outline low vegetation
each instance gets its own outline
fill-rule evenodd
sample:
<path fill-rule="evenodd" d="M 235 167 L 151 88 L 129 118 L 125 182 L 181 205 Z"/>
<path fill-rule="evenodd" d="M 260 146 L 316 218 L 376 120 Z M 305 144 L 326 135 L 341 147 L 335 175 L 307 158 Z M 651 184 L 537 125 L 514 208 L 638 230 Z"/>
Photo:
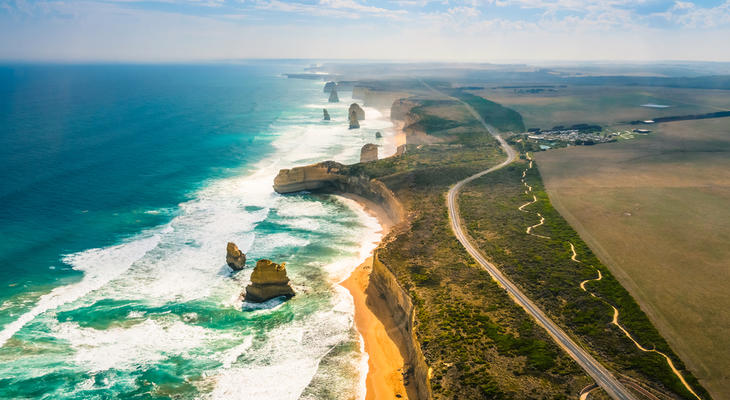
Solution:
<path fill-rule="evenodd" d="M 612 323 L 613 310 L 602 299 L 620 309 L 620 323 L 627 328 L 638 342 L 667 354 L 696 391 L 708 397 L 695 378 L 689 373 L 630 295 L 601 263 L 575 232 L 552 206 L 543 186 L 536 168 L 528 170 L 527 181 L 539 201 L 529 206 L 530 210 L 541 214 L 545 219 L 545 224 L 534 229 L 541 237 L 526 234 L 525 228 L 535 224 L 540 220 L 533 212 L 527 213 L 517 210 L 521 205 L 531 200 L 532 196 L 525 194 L 520 178 L 527 163 L 521 162 L 487 175 L 473 182 L 461 194 L 460 209 L 469 233 L 484 253 L 554 320 L 581 342 L 601 360 L 620 372 L 649 384 L 680 395 L 688 399 L 694 398 L 684 387 L 668 366 L 664 358 L 657 354 L 642 352 Z M 602 272 L 603 279 L 589 283 L 591 290 L 601 298 L 592 297 L 580 288 L 580 282 L 596 278 L 596 268 Z M 581 263 L 572 262 L 569 243 L 573 243 Z"/>
<path fill-rule="evenodd" d="M 482 97 L 474 95 L 470 93 L 461 91 L 455 91 L 454 96 L 466 102 L 486 120 L 491 125 L 501 131 L 506 132 L 510 131 L 515 132 L 525 132 L 525 126 L 521 115 L 516 111 Z"/>
<path fill-rule="evenodd" d="M 477 266 L 451 232 L 445 207 L 445 194 L 454 182 L 497 163 L 504 157 L 493 142 L 490 146 L 468 147 L 453 145 L 409 146 L 405 156 L 354 166 L 352 172 L 377 177 L 393 190 L 410 213 L 410 225 L 407 230 L 395 233 L 379 253 L 380 260 L 393 272 L 416 306 L 415 331 L 429 366 L 433 369 L 431 383 L 435 399 L 500 398 L 570 398 L 591 381 L 582 371 L 491 278 L 488 273 Z"/>

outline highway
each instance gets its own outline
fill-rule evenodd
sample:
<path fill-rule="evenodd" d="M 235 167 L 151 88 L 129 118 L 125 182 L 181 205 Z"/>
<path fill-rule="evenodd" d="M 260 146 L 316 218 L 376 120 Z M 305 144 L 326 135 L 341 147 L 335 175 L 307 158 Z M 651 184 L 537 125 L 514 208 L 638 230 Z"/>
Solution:
<path fill-rule="evenodd" d="M 485 122 L 481 116 L 468 104 L 460 99 L 449 96 L 438 91 L 421 81 L 430 90 L 442 96 L 458 101 L 464 105 L 469 111 L 500 144 L 507 155 L 507 159 L 500 164 L 471 176 L 457 183 L 449 190 L 447 198 L 448 213 L 451 227 L 455 235 L 468 252 L 492 277 L 496 281 L 505 289 L 515 302 L 525 309 L 548 333 L 596 382 L 612 399 L 628 400 L 635 400 L 634 395 L 625 388 L 608 370 L 576 343 L 506 277 L 502 273 L 498 268 L 488 261 L 470 241 L 460 219 L 457 200 L 460 190 L 468 183 L 482 176 L 507 166 L 515 160 L 516 152 L 497 132 L 495 128 Z"/>

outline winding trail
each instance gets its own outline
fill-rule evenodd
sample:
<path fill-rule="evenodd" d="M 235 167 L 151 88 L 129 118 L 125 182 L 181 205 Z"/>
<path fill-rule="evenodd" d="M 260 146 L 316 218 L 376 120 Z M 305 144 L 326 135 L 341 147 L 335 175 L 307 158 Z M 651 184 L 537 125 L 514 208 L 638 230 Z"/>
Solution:
<path fill-rule="evenodd" d="M 538 212 L 534 212 L 540 218 L 540 222 L 534 225 L 526 227 L 526 233 L 540 238 L 547 239 L 551 238 L 548 236 L 533 233 L 532 230 L 544 224 L 545 218 Z M 532 187 L 526 182 L 526 172 L 533 167 L 533 161 L 528 152 L 526 156 L 530 162 L 528 167 L 523 171 L 521 181 L 527 189 L 524 193 L 529 195 L 532 191 Z M 518 210 L 525 212 L 530 212 L 524 209 L 526 207 L 537 202 L 537 197 L 533 193 L 533 200 L 526 203 L 520 206 Z"/>
<path fill-rule="evenodd" d="M 680 371 L 676 369 L 671 359 L 666 354 L 655 349 L 650 349 L 646 348 L 636 341 L 626 328 L 619 323 L 619 310 L 614 306 L 586 289 L 585 285 L 590 282 L 595 281 L 599 281 L 603 278 L 600 270 L 596 268 L 597 278 L 582 281 L 579 286 L 584 291 L 590 294 L 593 298 L 598 298 L 613 309 L 613 318 L 611 323 L 620 329 L 625 335 L 629 339 L 633 342 L 638 349 L 644 352 L 653 352 L 659 354 L 664 357 L 668 365 L 673 372 L 680 380 L 684 386 L 697 400 L 701 400 L 684 378 Z M 526 233 L 541 238 L 550 239 L 550 237 L 536 234 L 532 232 L 533 229 L 544 224 L 545 219 L 540 213 L 534 212 L 540 219 L 539 223 L 526 228 Z M 522 183 L 529 189 L 524 193 L 528 194 L 532 192 L 532 188 L 526 181 L 526 172 L 533 167 L 533 162 L 528 152 L 526 156 L 530 161 L 529 166 L 522 172 Z M 572 253 L 571 257 L 571 261 L 578 263 L 582 263 L 577 257 L 577 253 L 574 244 L 568 241 Z M 517 208 L 519 211 L 528 212 L 525 207 L 535 203 L 537 199 L 533 193 L 533 200 L 526 203 Z"/>
<path fill-rule="evenodd" d="M 597 268 L 598 278 L 585 280 L 580 283 L 580 288 L 584 291 L 590 294 L 593 298 L 598 298 L 613 309 L 613 317 L 611 323 L 620 329 L 635 345 L 638 349 L 644 352 L 651 352 L 656 353 L 664 357 L 668 365 L 673 372 L 680 380 L 686 389 L 699 400 L 702 400 L 694 391 L 691 386 L 687 383 L 680 371 L 676 369 L 671 359 L 666 354 L 655 349 L 650 349 L 646 348 L 636 341 L 626 328 L 619 323 L 619 310 L 614 306 L 605 300 L 599 297 L 594 293 L 587 290 L 585 286 L 588 282 L 599 281 L 602 279 L 602 272 Z M 574 246 L 570 241 L 569 243 L 572 253 L 571 260 L 577 263 L 583 263 L 577 259 L 577 254 Z"/>
<path fill-rule="evenodd" d="M 564 349 L 596 382 L 608 394 L 614 399 L 625 400 L 635 400 L 634 395 L 625 388 L 608 370 L 576 343 L 559 327 L 513 283 L 495 266 L 487 260 L 471 242 L 462 223 L 458 209 L 458 194 L 465 185 L 482 176 L 505 167 L 514 161 L 516 157 L 516 153 L 497 132 L 495 128 L 485 122 L 481 116 L 467 103 L 457 98 L 449 96 L 438 91 L 426 83 L 421 81 L 423 85 L 438 95 L 460 102 L 499 143 L 507 155 L 507 159 L 498 165 L 478 173 L 458 182 L 447 193 L 447 206 L 450 223 L 452 230 L 459 241 L 480 266 L 488 272 L 496 282 L 505 289 L 515 302 L 519 305 L 543 327 L 558 345 Z"/>

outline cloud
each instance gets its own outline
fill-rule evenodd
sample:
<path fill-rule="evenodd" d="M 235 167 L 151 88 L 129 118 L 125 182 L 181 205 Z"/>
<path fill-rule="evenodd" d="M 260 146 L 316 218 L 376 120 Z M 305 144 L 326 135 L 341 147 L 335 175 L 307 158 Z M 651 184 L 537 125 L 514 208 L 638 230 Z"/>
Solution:
<path fill-rule="evenodd" d="M 725 2 L 717 6 L 707 8 L 699 7 L 692 2 L 676 1 L 670 9 L 663 13 L 659 13 L 652 15 L 663 18 L 667 21 L 683 27 L 692 28 L 715 28 L 730 25 L 730 0 L 726 0 Z"/>
<path fill-rule="evenodd" d="M 0 59 L 105 60 L 193 60 L 268 57 L 432 59 L 475 61 L 510 59 L 594 59 L 598 58 L 631 59 L 730 59 L 730 43 L 723 38 L 730 37 L 730 0 L 709 8 L 684 0 L 657 5 L 657 0 L 645 0 L 655 12 L 647 13 L 628 0 L 396 0 L 226 0 L 89 0 L 79 1 L 43 0 L 28 2 L 21 0 L 0 0 Z"/>
<path fill-rule="evenodd" d="M 406 11 L 401 9 L 389 9 L 366 5 L 353 0 L 319 0 L 319 3 L 315 4 L 274 0 L 259 0 L 255 2 L 257 9 L 292 13 L 305 14 L 317 16 L 334 17 L 354 19 L 358 19 L 363 17 L 376 15 L 381 17 L 394 18 L 406 14 Z"/>

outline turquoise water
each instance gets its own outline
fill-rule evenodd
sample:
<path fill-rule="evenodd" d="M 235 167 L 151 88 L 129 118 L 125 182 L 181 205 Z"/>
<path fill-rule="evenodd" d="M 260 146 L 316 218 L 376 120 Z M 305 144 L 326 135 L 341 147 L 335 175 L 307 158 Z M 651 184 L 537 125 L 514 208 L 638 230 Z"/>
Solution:
<path fill-rule="evenodd" d="M 270 188 L 278 169 L 328 159 L 355 163 L 362 145 L 373 141 L 376 129 L 390 135 L 390 123 L 371 108 L 361 130 L 348 131 L 346 122 L 347 92 L 338 105 L 327 105 L 321 82 L 283 79 L 280 73 L 300 70 L 304 64 L 261 62 L 243 65 L 199 66 L 4 66 L 0 72 L 0 263 L 0 398 L 273 398 L 352 398 L 362 393 L 363 361 L 358 335 L 352 326 L 352 298 L 337 284 L 369 252 L 379 238 L 377 222 L 352 203 L 336 197 L 308 195 L 278 196 Z M 261 257 L 285 263 L 298 295 L 286 304 L 276 300 L 257 306 L 239 300 L 254 261 Z M 249 269 L 234 274 L 225 264 L 225 243 L 233 240 L 249 256 Z M 321 122 L 321 107 L 328 107 L 334 121 Z"/>

